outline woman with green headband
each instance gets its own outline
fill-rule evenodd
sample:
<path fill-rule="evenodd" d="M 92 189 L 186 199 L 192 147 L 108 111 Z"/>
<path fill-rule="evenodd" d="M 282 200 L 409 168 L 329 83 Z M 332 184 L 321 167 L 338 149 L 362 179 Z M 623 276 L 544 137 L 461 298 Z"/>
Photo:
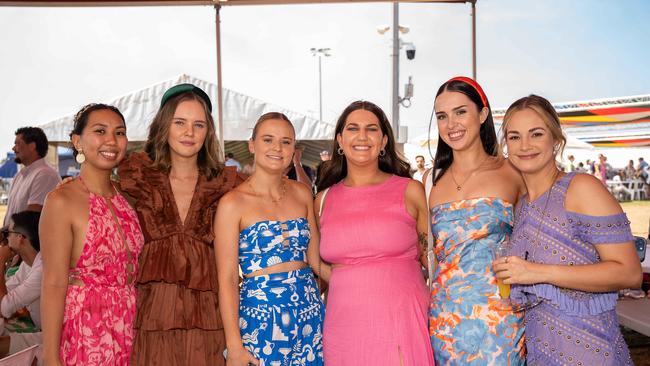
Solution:
<path fill-rule="evenodd" d="M 174 365 L 225 365 L 223 354 L 225 343 L 222 323 L 219 313 L 217 272 L 215 263 L 213 241 L 215 234 L 212 227 L 213 219 L 220 197 L 243 181 L 234 168 L 224 167 L 211 113 L 212 108 L 208 94 L 192 84 L 182 84 L 173 87 L 164 94 L 160 107 L 149 128 L 149 135 L 143 152 L 132 153 L 118 169 L 122 190 L 133 198 L 146 240 L 140 259 L 140 270 L 136 279 L 138 290 L 135 340 L 131 362 L 135 365 L 155 364 Z"/>

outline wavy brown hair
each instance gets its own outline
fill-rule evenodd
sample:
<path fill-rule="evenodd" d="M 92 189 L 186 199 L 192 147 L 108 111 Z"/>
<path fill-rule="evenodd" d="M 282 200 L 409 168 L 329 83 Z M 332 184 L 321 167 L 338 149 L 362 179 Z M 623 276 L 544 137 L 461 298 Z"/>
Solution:
<path fill-rule="evenodd" d="M 384 149 L 386 154 L 379 156 L 379 169 L 384 172 L 404 177 L 411 178 L 410 171 L 410 165 L 397 151 L 395 147 L 395 140 L 391 126 L 386 115 L 381 108 L 371 102 L 360 100 L 352 103 L 344 110 L 338 119 L 335 129 L 334 138 L 331 143 L 332 148 L 331 159 L 323 163 L 321 176 L 317 178 L 317 191 L 321 191 L 335 184 L 343 179 L 347 176 L 347 162 L 345 156 L 337 154 L 338 143 L 335 138 L 342 133 L 347 119 L 350 114 L 357 110 L 365 110 L 371 112 L 377 117 L 382 134 L 387 137 L 387 143 Z"/>
<path fill-rule="evenodd" d="M 222 159 L 222 154 L 215 131 L 214 120 L 206 103 L 200 96 L 190 91 L 173 97 L 160 107 L 149 128 L 149 132 L 146 144 L 144 150 L 152 161 L 154 167 L 168 173 L 171 168 L 171 154 L 168 139 L 170 126 L 177 107 L 181 102 L 193 100 L 199 102 L 202 106 L 205 113 L 208 132 L 207 130 L 206 138 L 198 154 L 197 163 L 200 172 L 209 180 L 220 174 L 224 166 Z"/>

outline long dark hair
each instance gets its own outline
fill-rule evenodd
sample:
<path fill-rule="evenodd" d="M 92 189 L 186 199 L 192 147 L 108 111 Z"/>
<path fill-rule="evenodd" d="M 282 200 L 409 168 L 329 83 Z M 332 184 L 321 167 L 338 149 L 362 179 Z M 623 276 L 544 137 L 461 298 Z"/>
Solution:
<path fill-rule="evenodd" d="M 87 125 L 90 114 L 95 111 L 104 110 L 109 110 L 113 112 L 119 116 L 125 124 L 125 119 L 123 115 L 117 107 L 100 103 L 91 103 L 86 105 L 79 110 L 74 117 L 74 122 L 73 129 L 69 135 L 71 139 L 73 135 L 77 135 L 81 136 L 84 130 Z M 73 156 L 76 158 L 78 152 L 71 142 L 71 147 L 73 152 Z"/>
<path fill-rule="evenodd" d="M 410 166 L 402 156 L 395 150 L 395 140 L 392 129 L 387 117 L 381 108 L 373 103 L 366 101 L 360 100 L 352 103 L 346 107 L 338 119 L 336 124 L 334 138 L 331 143 L 332 148 L 331 159 L 323 164 L 322 173 L 318 178 L 317 184 L 317 191 L 321 191 L 335 184 L 343 179 L 347 176 L 347 164 L 345 156 L 341 155 L 337 153 L 338 145 L 336 137 L 341 134 L 345 126 L 345 123 L 349 115 L 356 110 L 365 110 L 371 112 L 377 117 L 382 134 L 387 137 L 387 143 L 384 148 L 385 154 L 379 156 L 379 169 L 384 172 L 404 177 L 410 177 Z"/>
<path fill-rule="evenodd" d="M 477 106 L 479 113 L 484 107 L 488 108 L 488 115 L 486 120 L 481 124 L 480 131 L 480 137 L 484 151 L 491 156 L 497 156 L 499 152 L 499 146 L 494 125 L 491 108 L 488 100 L 483 92 L 478 90 L 479 86 L 476 87 L 463 80 L 453 78 L 440 86 L 436 95 L 436 98 L 445 91 L 463 93 Z M 444 174 L 451 165 L 453 161 L 453 152 L 450 146 L 443 141 L 439 134 L 436 153 L 434 161 L 434 167 L 433 172 L 440 171 L 434 177 L 433 183 L 435 184 Z M 435 112 L 433 117 L 435 119 Z"/>

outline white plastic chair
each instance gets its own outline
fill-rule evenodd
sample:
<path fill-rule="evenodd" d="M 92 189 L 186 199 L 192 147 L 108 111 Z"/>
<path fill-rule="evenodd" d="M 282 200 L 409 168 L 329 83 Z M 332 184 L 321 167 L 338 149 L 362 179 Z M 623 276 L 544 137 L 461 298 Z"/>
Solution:
<path fill-rule="evenodd" d="M 645 193 L 644 184 L 643 180 L 639 179 L 636 179 L 632 181 L 630 185 L 631 197 L 632 200 L 641 200 L 645 198 Z"/>
<path fill-rule="evenodd" d="M 42 346 L 40 345 L 34 345 L 14 354 L 6 357 L 0 360 L 0 366 L 30 366 L 34 365 L 38 355 L 40 355 Z"/>

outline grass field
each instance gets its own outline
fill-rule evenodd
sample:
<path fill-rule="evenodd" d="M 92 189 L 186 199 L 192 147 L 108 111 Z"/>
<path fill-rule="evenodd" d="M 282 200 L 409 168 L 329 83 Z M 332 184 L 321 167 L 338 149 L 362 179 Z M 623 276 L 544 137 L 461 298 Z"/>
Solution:
<path fill-rule="evenodd" d="M 628 217 L 631 222 L 632 230 L 633 234 L 637 236 L 648 237 L 648 232 L 650 224 L 650 199 L 645 201 L 639 201 L 625 202 L 621 204 Z"/>

